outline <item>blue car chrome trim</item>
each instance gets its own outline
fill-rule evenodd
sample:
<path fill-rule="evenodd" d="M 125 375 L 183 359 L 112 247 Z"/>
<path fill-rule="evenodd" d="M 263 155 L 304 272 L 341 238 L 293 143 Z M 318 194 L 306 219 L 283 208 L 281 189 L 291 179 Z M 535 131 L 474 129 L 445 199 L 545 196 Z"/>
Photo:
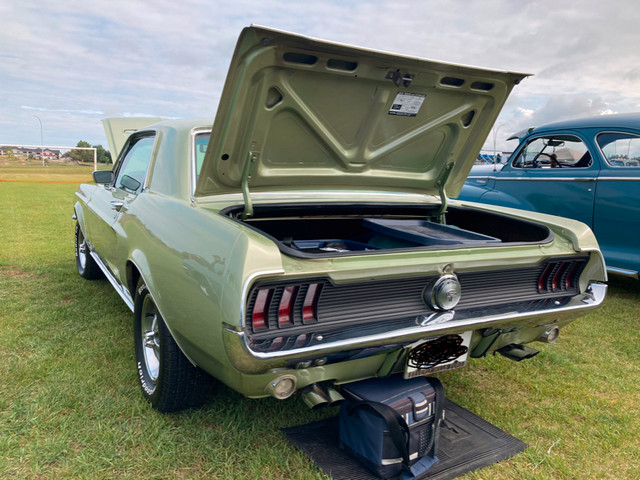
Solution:
<path fill-rule="evenodd" d="M 468 180 L 471 181 L 486 181 L 490 180 L 503 181 L 567 181 L 588 182 L 611 181 L 620 181 L 627 182 L 640 181 L 640 177 L 610 177 L 604 176 L 591 178 L 581 177 L 547 177 L 537 178 L 517 177 L 495 176 L 470 176 Z"/>
<path fill-rule="evenodd" d="M 609 272 L 638 279 L 640 278 L 640 275 L 638 271 L 608 266 L 607 269 Z"/>
<path fill-rule="evenodd" d="M 559 181 L 590 182 L 595 182 L 598 180 L 596 178 L 584 177 L 544 177 L 540 178 L 518 177 L 490 177 L 490 179 L 504 181 L 504 180 L 511 181 L 533 181 L 540 182 L 553 181 L 555 182 Z"/>
<path fill-rule="evenodd" d="M 597 181 L 612 181 L 631 182 L 635 182 L 640 181 L 640 177 L 598 177 Z"/>

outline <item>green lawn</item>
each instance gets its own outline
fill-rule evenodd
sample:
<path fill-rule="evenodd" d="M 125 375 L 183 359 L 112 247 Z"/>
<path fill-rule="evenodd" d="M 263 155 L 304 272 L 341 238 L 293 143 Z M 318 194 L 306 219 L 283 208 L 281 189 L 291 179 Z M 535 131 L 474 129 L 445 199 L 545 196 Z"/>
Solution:
<path fill-rule="evenodd" d="M 337 414 L 337 409 L 310 411 L 296 397 L 281 402 L 273 399 L 249 400 L 221 385 L 210 404 L 199 410 L 169 415 L 156 414 L 144 401 L 138 389 L 134 365 L 131 314 L 106 281 L 87 282 L 75 274 L 72 209 L 77 184 L 0 182 L 0 397 L 0 478 L 184 479 L 191 478 L 290 479 L 325 478 L 319 470 L 285 440 L 279 429 Z M 532 359 L 517 364 L 499 356 L 474 361 L 465 369 L 439 375 L 451 399 L 531 445 L 516 457 L 470 474 L 463 478 L 509 479 L 640 478 L 640 344 L 639 321 L 640 283 L 614 277 L 604 308 L 564 328 L 556 345 L 533 344 L 543 352 Z M 0 179 L 90 181 L 90 168 L 70 173 L 34 170 L 32 177 L 0 168 Z"/>

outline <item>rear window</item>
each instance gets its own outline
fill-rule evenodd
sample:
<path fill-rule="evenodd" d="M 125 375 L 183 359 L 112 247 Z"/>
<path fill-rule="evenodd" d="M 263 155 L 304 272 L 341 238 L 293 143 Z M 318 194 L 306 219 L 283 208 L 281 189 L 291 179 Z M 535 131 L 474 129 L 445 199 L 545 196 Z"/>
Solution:
<path fill-rule="evenodd" d="M 198 133 L 195 137 L 195 155 L 196 181 L 199 176 L 202 166 L 205 155 L 208 146 L 210 135 L 210 131 L 205 133 Z"/>
<path fill-rule="evenodd" d="M 640 137 L 631 134 L 619 132 L 600 133 L 597 137 L 597 142 L 608 164 L 613 167 L 625 167 L 640 168 Z"/>

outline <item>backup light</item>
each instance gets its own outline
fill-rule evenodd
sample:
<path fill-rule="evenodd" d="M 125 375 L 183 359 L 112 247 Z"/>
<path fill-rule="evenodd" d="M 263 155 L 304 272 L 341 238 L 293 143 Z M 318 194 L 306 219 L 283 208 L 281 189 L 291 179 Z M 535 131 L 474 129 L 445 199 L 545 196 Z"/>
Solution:
<path fill-rule="evenodd" d="M 283 375 L 270 382 L 265 389 L 266 393 L 272 396 L 277 399 L 283 400 L 289 397 L 294 393 L 296 385 L 297 380 L 294 375 L 286 374 L 288 375 Z"/>

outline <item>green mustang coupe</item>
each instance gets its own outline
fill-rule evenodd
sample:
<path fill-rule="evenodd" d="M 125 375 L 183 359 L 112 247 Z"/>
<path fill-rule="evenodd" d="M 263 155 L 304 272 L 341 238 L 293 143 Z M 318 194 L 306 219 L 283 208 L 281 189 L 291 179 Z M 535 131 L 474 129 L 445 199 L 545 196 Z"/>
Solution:
<path fill-rule="evenodd" d="M 105 119 L 111 153 L 118 157 L 113 170 L 93 172 L 96 185 L 80 185 L 75 206 L 77 268 L 84 278 L 106 277 L 134 313 L 137 371 L 144 396 L 161 412 L 197 406 L 207 399 L 215 378 L 247 396 L 287 398 L 297 391 L 311 407 L 340 402 L 340 384 L 394 374 L 412 377 L 464 366 L 470 360 L 497 351 L 518 361 L 538 353 L 525 343 L 555 340 L 564 325 L 602 303 L 606 290 L 606 268 L 591 230 L 577 221 L 506 208 L 448 200 L 459 191 L 510 90 L 526 75 L 453 65 L 342 45 L 252 26 L 243 30 L 236 47 L 215 120 Z"/>

